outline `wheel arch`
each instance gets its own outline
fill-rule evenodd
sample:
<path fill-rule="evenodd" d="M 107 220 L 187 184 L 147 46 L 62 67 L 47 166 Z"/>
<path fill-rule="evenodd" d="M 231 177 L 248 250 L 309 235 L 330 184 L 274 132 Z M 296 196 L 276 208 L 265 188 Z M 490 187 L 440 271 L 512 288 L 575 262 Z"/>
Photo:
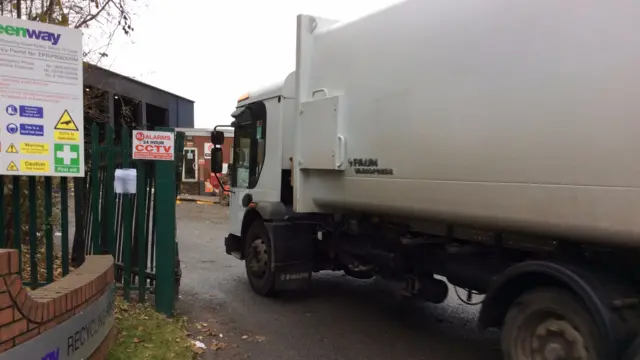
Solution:
<path fill-rule="evenodd" d="M 243 218 L 241 229 L 241 238 L 243 242 L 249 229 L 254 222 L 258 220 L 265 222 L 269 222 L 277 220 L 281 220 L 285 218 L 285 206 L 280 202 L 261 201 L 252 203 L 249 207 L 246 208 Z M 244 259 L 244 245 L 242 248 L 242 256 Z"/>
<path fill-rule="evenodd" d="M 501 327 L 510 306 L 525 292 L 534 288 L 543 287 L 558 287 L 569 291 L 582 301 L 586 308 L 593 317 L 594 322 L 603 332 L 608 344 L 617 345 L 616 317 L 609 309 L 608 302 L 598 279 L 590 272 L 580 267 L 572 265 L 566 265 L 543 261 L 531 261 L 518 264 L 510 268 L 497 279 L 488 291 L 479 315 L 479 324 L 485 328 L 494 327 Z M 612 358 L 616 358 L 617 346 L 612 346 L 611 349 L 606 349 L 606 353 L 611 354 Z"/>

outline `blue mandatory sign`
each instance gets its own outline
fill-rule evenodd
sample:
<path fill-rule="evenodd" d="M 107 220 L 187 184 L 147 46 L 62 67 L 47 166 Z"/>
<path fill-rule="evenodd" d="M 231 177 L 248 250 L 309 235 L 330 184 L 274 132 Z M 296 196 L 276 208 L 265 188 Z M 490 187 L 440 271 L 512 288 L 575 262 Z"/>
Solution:
<path fill-rule="evenodd" d="M 6 113 L 11 116 L 13 116 L 17 114 L 18 112 L 18 108 L 14 105 L 8 105 L 6 108 Z"/>
<path fill-rule="evenodd" d="M 19 108 L 19 115 L 20 117 L 29 118 L 37 118 L 42 119 L 43 117 L 43 107 L 24 105 L 20 105 Z"/>
<path fill-rule="evenodd" d="M 39 124 L 20 124 L 20 135 L 33 136 L 44 136 L 44 126 Z"/>
<path fill-rule="evenodd" d="M 7 132 L 10 134 L 16 134 L 18 131 L 19 130 L 18 125 L 17 125 L 13 123 L 9 123 L 6 127 Z"/>

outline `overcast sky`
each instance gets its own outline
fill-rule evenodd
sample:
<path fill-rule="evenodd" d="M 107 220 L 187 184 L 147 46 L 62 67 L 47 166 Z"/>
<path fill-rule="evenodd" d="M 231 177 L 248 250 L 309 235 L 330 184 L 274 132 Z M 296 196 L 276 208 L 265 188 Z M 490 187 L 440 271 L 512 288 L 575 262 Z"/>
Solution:
<path fill-rule="evenodd" d="M 109 62 L 102 65 L 122 74 L 127 75 L 195 101 L 195 127 L 210 128 L 217 124 L 230 123 L 230 115 L 239 96 L 252 89 L 283 79 L 295 66 L 295 45 L 296 15 L 301 13 L 339 20 L 348 20 L 385 7 L 401 0 L 244 0 L 228 1 L 198 0 L 181 1 L 168 0 L 147 1 L 153 4 L 139 10 L 133 24 L 135 29 L 131 41 L 119 37 L 110 49 Z"/>

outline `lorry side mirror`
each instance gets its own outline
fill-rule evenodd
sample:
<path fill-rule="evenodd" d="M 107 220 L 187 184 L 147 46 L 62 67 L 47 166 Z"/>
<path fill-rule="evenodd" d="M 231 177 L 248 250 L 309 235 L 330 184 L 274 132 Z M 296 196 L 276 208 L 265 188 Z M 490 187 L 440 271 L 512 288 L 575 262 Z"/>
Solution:
<path fill-rule="evenodd" d="M 223 156 L 222 148 L 217 148 L 215 147 L 211 149 L 211 172 L 214 173 L 221 173 L 223 169 Z"/>
<path fill-rule="evenodd" d="M 215 145 L 219 145 L 219 146 L 223 145 L 225 136 L 224 137 L 224 133 L 221 131 L 213 131 L 211 135 L 211 143 L 213 143 Z"/>

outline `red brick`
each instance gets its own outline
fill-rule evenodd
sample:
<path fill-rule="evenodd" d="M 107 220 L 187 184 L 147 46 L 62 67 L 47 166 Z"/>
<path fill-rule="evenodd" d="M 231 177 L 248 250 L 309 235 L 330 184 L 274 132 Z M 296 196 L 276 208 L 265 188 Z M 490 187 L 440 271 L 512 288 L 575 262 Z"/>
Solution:
<path fill-rule="evenodd" d="M 10 259 L 9 252 L 8 252 L 4 250 L 0 250 L 0 275 L 5 275 L 10 273 L 10 262 L 9 257 Z"/>
<path fill-rule="evenodd" d="M 5 343 L 0 344 L 0 353 L 1 353 L 8 350 L 12 348 L 14 344 L 12 339 L 11 341 L 3 342 Z"/>
<path fill-rule="evenodd" d="M 45 313 L 45 318 L 42 320 L 44 321 L 48 321 L 54 318 L 55 316 L 55 299 L 53 299 L 47 302 L 47 310 Z"/>
<path fill-rule="evenodd" d="M 34 329 L 39 328 L 40 325 L 36 323 L 30 322 L 28 322 L 28 330 L 30 330 Z"/>
<path fill-rule="evenodd" d="M 39 329 L 35 329 L 27 332 L 15 338 L 15 346 L 17 346 L 33 338 L 39 334 Z"/>
<path fill-rule="evenodd" d="M 44 332 L 53 328 L 57 326 L 58 324 L 56 320 L 52 320 L 41 326 L 41 332 Z"/>
<path fill-rule="evenodd" d="M 13 309 L 13 314 L 14 320 L 19 320 L 23 318 L 23 316 L 21 312 L 18 309 L 14 308 Z"/>
<path fill-rule="evenodd" d="M 0 342 L 2 342 L 13 338 L 27 331 L 27 320 L 21 320 L 0 328 Z"/>
<path fill-rule="evenodd" d="M 15 274 L 19 273 L 19 255 L 17 251 L 16 250 L 12 250 L 9 255 L 10 271 L 10 273 Z"/>
<path fill-rule="evenodd" d="M 28 294 L 24 288 L 21 288 L 16 297 L 14 297 L 15 305 L 20 308 L 23 309 L 25 305 L 27 305 Z"/>
<path fill-rule="evenodd" d="M 0 310 L 0 326 L 10 323 L 14 320 L 13 315 L 13 307 L 9 307 L 2 310 Z"/>
<path fill-rule="evenodd" d="M 20 280 L 19 276 L 15 275 L 11 275 L 9 276 L 5 276 L 4 279 L 7 285 L 9 292 L 13 298 L 14 297 L 17 296 L 18 292 L 21 290 L 22 286 L 21 280 Z"/>
<path fill-rule="evenodd" d="M 3 292 L 5 293 L 0 293 L 0 308 L 3 308 L 14 305 L 10 297 L 8 292 Z"/>

